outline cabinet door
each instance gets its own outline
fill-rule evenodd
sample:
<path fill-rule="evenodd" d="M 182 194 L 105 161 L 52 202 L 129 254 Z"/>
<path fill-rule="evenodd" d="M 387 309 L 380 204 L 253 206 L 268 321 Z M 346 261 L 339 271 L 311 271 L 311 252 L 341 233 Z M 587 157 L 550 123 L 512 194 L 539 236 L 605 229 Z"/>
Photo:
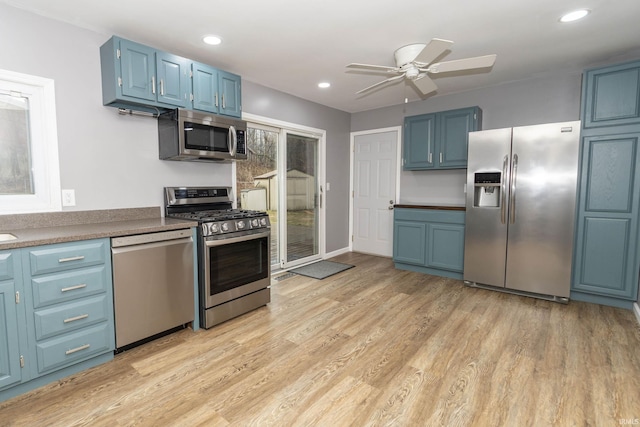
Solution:
<path fill-rule="evenodd" d="M 15 282 L 13 280 L 0 282 L 0 389 L 21 381 L 20 354 L 18 335 L 17 305 L 15 298 Z"/>
<path fill-rule="evenodd" d="M 193 62 L 192 69 L 193 109 L 216 113 L 218 112 L 218 70 L 207 65 Z"/>
<path fill-rule="evenodd" d="M 218 70 L 218 83 L 220 95 L 219 113 L 236 117 L 241 117 L 241 81 L 240 76 L 220 70 Z"/>
<path fill-rule="evenodd" d="M 417 222 L 395 221 L 394 225 L 393 248 L 393 261 L 425 266 L 426 262 L 426 224 Z"/>
<path fill-rule="evenodd" d="M 184 58 L 164 52 L 156 51 L 157 99 L 160 102 L 178 107 L 187 107 L 189 88 L 190 90 L 190 82 L 189 78 L 190 66 L 189 62 Z"/>
<path fill-rule="evenodd" d="M 576 240 L 574 279 L 572 289 L 585 292 L 631 300 L 635 300 L 637 296 L 639 262 L 637 258 L 638 222 L 640 195 L 638 166 L 640 133 L 603 136 L 596 136 L 583 138 L 578 220 Z"/>
<path fill-rule="evenodd" d="M 468 135 L 470 131 L 478 130 L 478 108 L 466 108 L 464 109 L 454 110 L 438 113 L 437 128 L 438 153 L 437 164 L 438 168 L 466 168 L 467 162 Z"/>
<path fill-rule="evenodd" d="M 454 271 L 459 272 L 463 272 L 464 260 L 464 225 L 452 224 L 429 223 L 427 226 L 427 240 L 428 244 L 427 257 L 427 266 L 429 267 Z"/>
<path fill-rule="evenodd" d="M 623 64 L 599 69 L 590 70 L 585 73 L 583 104 L 583 127 L 586 129 L 607 126 L 615 126 L 635 124 L 640 123 L 640 60 L 632 63 Z"/>
<path fill-rule="evenodd" d="M 152 101 L 156 101 L 155 74 L 155 50 L 146 46 L 126 40 L 120 40 L 121 71 L 122 85 L 122 95 L 129 96 Z"/>
<path fill-rule="evenodd" d="M 403 165 L 403 169 L 408 170 L 429 169 L 434 167 L 434 151 L 436 114 L 427 114 L 425 115 L 406 117 L 404 125 Z"/>

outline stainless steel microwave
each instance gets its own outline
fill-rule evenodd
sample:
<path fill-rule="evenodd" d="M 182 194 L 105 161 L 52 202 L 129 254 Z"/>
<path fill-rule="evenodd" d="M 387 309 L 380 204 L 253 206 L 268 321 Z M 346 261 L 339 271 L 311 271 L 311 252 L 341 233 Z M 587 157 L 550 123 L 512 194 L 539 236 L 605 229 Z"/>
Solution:
<path fill-rule="evenodd" d="M 246 141 L 247 122 L 236 119 L 203 112 L 183 109 L 176 109 L 158 115 L 159 149 L 159 158 L 166 160 L 201 161 L 227 161 L 247 158 Z"/>

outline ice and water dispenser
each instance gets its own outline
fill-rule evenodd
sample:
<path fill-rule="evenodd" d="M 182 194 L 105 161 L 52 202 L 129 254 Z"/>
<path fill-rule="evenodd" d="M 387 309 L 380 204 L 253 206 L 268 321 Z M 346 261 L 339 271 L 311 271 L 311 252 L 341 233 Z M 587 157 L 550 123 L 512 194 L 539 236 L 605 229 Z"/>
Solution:
<path fill-rule="evenodd" d="M 501 178 L 501 172 L 483 172 L 483 173 L 474 173 L 474 207 L 500 207 Z"/>

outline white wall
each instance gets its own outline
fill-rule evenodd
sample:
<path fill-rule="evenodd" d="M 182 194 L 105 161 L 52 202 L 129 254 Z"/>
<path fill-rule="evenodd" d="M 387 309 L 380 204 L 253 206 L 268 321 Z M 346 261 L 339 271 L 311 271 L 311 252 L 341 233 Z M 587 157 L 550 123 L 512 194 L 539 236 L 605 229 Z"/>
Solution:
<path fill-rule="evenodd" d="M 154 118 L 118 115 L 116 109 L 102 106 L 100 72 L 99 47 L 112 35 L 103 35 L 6 6 L 0 4 L 0 68 L 50 78 L 55 81 L 61 184 L 62 189 L 75 189 L 77 206 L 65 210 L 86 210 L 131 207 L 163 206 L 162 190 L 163 186 L 188 185 L 231 185 L 231 164 L 185 163 L 158 160 L 157 124 Z"/>
<path fill-rule="evenodd" d="M 102 105 L 99 47 L 113 35 L 101 34 L 0 4 L 0 68 L 49 78 L 55 81 L 61 183 L 62 189 L 75 189 L 77 206 L 64 210 L 88 210 L 156 206 L 163 206 L 162 188 L 166 186 L 222 185 L 230 186 L 232 182 L 232 164 L 165 161 L 158 160 L 157 120 L 147 117 L 117 115 L 117 109 Z M 244 111 L 261 116 L 327 130 L 327 177 L 337 184 L 327 196 L 327 226 L 326 247 L 329 252 L 348 247 L 348 185 L 339 185 L 348 182 L 349 170 L 348 157 L 350 114 L 314 103 L 243 80 L 242 94 Z"/>
<path fill-rule="evenodd" d="M 579 120 L 579 112 L 581 77 L 580 73 L 565 73 L 521 82 L 515 82 L 468 92 L 432 98 L 422 101 L 352 114 L 351 131 L 357 131 L 402 125 L 405 116 L 409 116 L 472 106 L 479 106 L 483 112 L 482 129 L 490 129 L 553 122 Z M 465 201 L 464 186 L 466 179 L 466 170 L 427 171 L 401 171 L 401 191 L 399 203 L 444 203 L 464 205 Z"/>

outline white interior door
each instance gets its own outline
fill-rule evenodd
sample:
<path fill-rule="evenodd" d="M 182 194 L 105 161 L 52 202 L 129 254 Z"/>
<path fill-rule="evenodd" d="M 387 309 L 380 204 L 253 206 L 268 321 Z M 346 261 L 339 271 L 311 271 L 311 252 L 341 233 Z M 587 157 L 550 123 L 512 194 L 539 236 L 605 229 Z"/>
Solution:
<path fill-rule="evenodd" d="M 393 246 L 393 205 L 397 200 L 399 190 L 397 185 L 399 169 L 398 165 L 400 142 L 400 127 L 352 133 L 353 156 L 352 169 L 352 250 L 358 252 L 363 252 L 383 256 L 391 257 Z"/>

